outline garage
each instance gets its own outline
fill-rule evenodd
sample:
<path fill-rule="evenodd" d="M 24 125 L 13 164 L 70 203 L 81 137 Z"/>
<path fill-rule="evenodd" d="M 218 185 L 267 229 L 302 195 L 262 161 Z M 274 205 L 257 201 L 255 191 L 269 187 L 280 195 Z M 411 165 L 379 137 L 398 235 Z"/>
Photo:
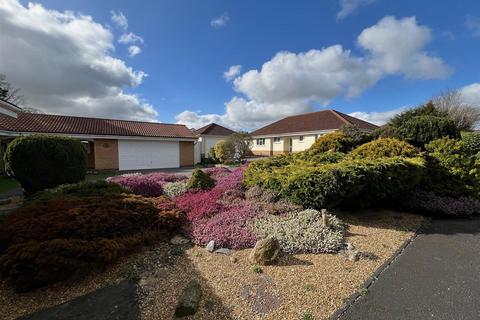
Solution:
<path fill-rule="evenodd" d="M 179 151 L 179 141 L 166 141 L 144 140 L 118 140 L 118 150 L 119 170 L 132 170 L 145 169 L 168 168 L 176 168 L 180 167 Z"/>

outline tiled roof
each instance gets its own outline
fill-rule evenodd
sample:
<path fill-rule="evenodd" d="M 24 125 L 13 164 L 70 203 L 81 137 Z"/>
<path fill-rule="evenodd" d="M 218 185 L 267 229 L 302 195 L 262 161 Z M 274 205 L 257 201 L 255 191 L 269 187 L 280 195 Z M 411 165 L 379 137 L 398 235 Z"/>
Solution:
<path fill-rule="evenodd" d="M 361 129 L 368 130 L 373 130 L 377 128 L 377 126 L 368 122 L 359 119 L 334 110 L 329 109 L 326 110 L 287 117 L 252 132 L 251 135 L 255 136 L 266 135 L 285 134 L 299 132 L 304 132 L 341 129 L 341 127 L 349 124 L 354 125 Z"/>
<path fill-rule="evenodd" d="M 42 114 L 19 112 L 17 118 L 11 117 L 4 115 L 0 115 L 0 130 L 5 131 L 17 132 L 40 133 L 73 134 L 96 135 L 129 136 L 150 137 L 183 138 L 195 138 L 195 135 L 184 125 L 134 121 L 93 118 L 69 116 Z"/>
<path fill-rule="evenodd" d="M 215 123 L 210 123 L 212 124 L 207 125 L 196 130 L 195 131 L 196 134 L 201 135 L 210 135 L 223 136 L 227 136 L 232 134 L 236 132 L 232 130 L 222 126 Z"/>

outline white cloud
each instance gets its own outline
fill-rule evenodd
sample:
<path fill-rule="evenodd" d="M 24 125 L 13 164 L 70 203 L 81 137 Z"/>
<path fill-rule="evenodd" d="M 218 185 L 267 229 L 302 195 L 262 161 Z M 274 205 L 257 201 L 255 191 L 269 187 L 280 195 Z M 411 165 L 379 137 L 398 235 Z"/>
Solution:
<path fill-rule="evenodd" d="M 123 87 L 135 87 L 141 84 L 146 74 L 142 71 L 134 70 L 123 61 L 112 56 L 114 48 L 114 39 L 111 31 L 88 16 L 77 14 L 69 11 L 63 12 L 48 10 L 39 4 L 29 4 L 25 7 L 15 0 L 2 0 L 0 4 L 0 43 L 2 44 L 0 64 L 0 69 L 11 83 L 20 88 L 27 99 L 30 106 L 48 113 L 69 114 L 145 120 L 152 120 L 158 115 L 151 105 L 136 95 L 124 93 Z"/>
<path fill-rule="evenodd" d="M 369 5 L 377 1 L 378 0 L 340 0 L 340 5 L 341 9 L 337 14 L 337 19 L 341 20 L 352 14 L 356 12 L 360 7 Z"/>
<path fill-rule="evenodd" d="M 118 40 L 118 42 L 124 44 L 143 43 L 144 41 L 145 40 L 141 37 L 131 32 L 127 33 L 122 34 Z"/>
<path fill-rule="evenodd" d="M 349 115 L 366 121 L 377 125 L 382 125 L 388 122 L 391 118 L 400 113 L 406 110 L 408 107 L 404 106 L 406 107 L 402 107 L 394 109 L 378 112 L 360 112 L 362 111 L 349 113 Z"/>
<path fill-rule="evenodd" d="M 239 94 L 225 104 L 225 113 L 217 116 L 233 128 L 254 128 L 289 115 L 311 111 L 318 105 L 327 105 L 335 98 L 340 97 L 353 98 L 374 85 L 383 78 L 392 75 L 398 75 L 413 79 L 426 79 L 443 78 L 449 74 L 450 69 L 441 59 L 426 52 L 425 47 L 431 39 L 431 32 L 429 28 L 418 25 L 415 18 L 396 19 L 392 17 L 385 17 L 372 27 L 363 30 L 357 39 L 359 44 L 365 51 L 364 55 L 357 56 L 339 45 L 297 53 L 287 52 L 279 52 L 270 60 L 264 63 L 260 69 L 250 70 L 236 77 L 233 82 L 235 91 Z M 204 119 L 201 113 L 189 114 L 189 119 Z M 382 116 L 376 113 L 374 121 L 381 121 Z"/>
<path fill-rule="evenodd" d="M 460 90 L 464 98 L 465 102 L 471 104 L 472 106 L 479 107 L 480 109 L 480 83 L 472 83 L 472 84 L 465 86 L 462 88 Z"/>
<path fill-rule="evenodd" d="M 473 16 L 469 15 L 467 15 L 465 19 L 465 26 L 472 32 L 473 36 L 480 37 L 480 17 Z"/>
<path fill-rule="evenodd" d="M 213 122 L 217 123 L 222 125 L 229 126 L 229 124 L 225 122 L 225 118 L 226 117 L 214 114 L 209 114 L 201 115 L 197 112 L 186 110 L 176 116 L 177 123 L 186 124 L 189 128 L 193 128 L 197 129 L 202 127 Z"/>
<path fill-rule="evenodd" d="M 232 65 L 228 70 L 223 73 L 223 76 L 226 81 L 230 81 L 234 78 L 240 74 L 242 66 L 240 65 Z"/>
<path fill-rule="evenodd" d="M 221 28 L 225 26 L 230 19 L 228 15 L 226 14 L 224 14 L 220 16 L 215 18 L 210 21 L 210 25 L 215 28 Z"/>
<path fill-rule="evenodd" d="M 443 78 L 449 75 L 451 71 L 449 67 L 445 65 L 441 58 L 429 55 L 424 49 L 426 45 L 430 42 L 432 37 L 431 31 L 428 27 L 418 25 L 415 17 L 397 19 L 391 16 L 387 16 L 380 20 L 377 24 L 362 31 L 358 38 L 359 45 L 371 53 L 370 63 L 387 74 L 401 74 L 409 78 L 420 79 L 428 79 Z"/>
<path fill-rule="evenodd" d="M 128 52 L 130 57 L 133 57 L 139 54 L 140 52 L 141 54 L 141 48 L 135 45 L 133 45 L 128 47 Z"/>
<path fill-rule="evenodd" d="M 111 13 L 111 21 L 118 27 L 125 30 L 128 28 L 128 20 L 125 15 L 121 12 L 118 12 L 118 13 L 112 10 Z"/>

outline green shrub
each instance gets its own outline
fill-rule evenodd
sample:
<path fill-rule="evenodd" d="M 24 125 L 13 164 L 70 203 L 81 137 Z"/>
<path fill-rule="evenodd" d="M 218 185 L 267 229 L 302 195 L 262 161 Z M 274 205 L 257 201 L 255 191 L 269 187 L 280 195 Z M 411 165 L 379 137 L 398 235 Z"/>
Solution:
<path fill-rule="evenodd" d="M 394 198 L 413 187 L 419 184 L 423 176 L 424 168 L 424 161 L 420 158 L 408 158 L 394 157 L 392 158 L 370 159 L 355 159 L 345 160 L 338 163 L 307 166 L 298 165 L 294 163 L 283 167 L 271 168 L 267 170 L 262 170 L 260 165 L 253 163 L 248 167 L 245 173 L 245 182 L 248 187 L 258 185 L 274 191 L 296 203 L 301 205 L 305 208 L 313 208 L 318 209 L 328 207 L 353 207 L 358 206 L 363 207 L 381 204 L 384 200 Z"/>
<path fill-rule="evenodd" d="M 218 142 L 217 142 L 214 147 L 215 153 L 215 157 L 219 162 L 224 163 L 233 162 L 233 160 L 235 156 L 235 145 L 232 141 L 228 140 L 222 140 Z"/>
<path fill-rule="evenodd" d="M 426 144 L 434 140 L 444 137 L 457 138 L 460 136 L 460 132 L 456 127 L 454 122 L 450 118 L 433 116 L 417 116 L 406 121 L 399 126 L 396 131 L 397 136 L 403 140 L 405 140 L 417 146 L 423 147 Z"/>
<path fill-rule="evenodd" d="M 314 154 L 311 154 L 307 152 L 303 152 L 295 153 L 294 156 L 295 159 L 300 160 L 306 161 L 317 164 L 326 163 L 335 163 L 339 162 L 345 158 L 346 154 L 341 152 L 328 151 L 326 152 Z"/>
<path fill-rule="evenodd" d="M 104 180 L 99 180 L 97 181 L 84 181 L 79 183 L 73 184 L 62 185 L 53 189 L 44 190 L 36 193 L 27 199 L 28 203 L 40 201 L 46 201 L 55 198 L 65 197 L 67 196 L 74 197 L 111 196 L 130 192 L 118 184 L 108 182 Z"/>
<path fill-rule="evenodd" d="M 308 153 L 312 155 L 329 151 L 337 152 L 341 152 L 345 153 L 351 150 L 354 145 L 354 142 L 352 138 L 348 136 L 341 132 L 335 131 L 337 132 L 332 132 L 325 135 L 319 137 L 311 147 L 309 148 Z"/>
<path fill-rule="evenodd" d="M 86 152 L 80 141 L 70 138 L 41 135 L 34 135 L 30 136 L 22 137 L 17 138 L 8 145 L 5 155 L 5 163 L 7 173 L 19 181 L 27 194 L 31 194 L 37 191 L 58 186 L 62 184 L 79 182 L 85 178 L 86 170 L 86 161 L 87 157 Z"/>
<path fill-rule="evenodd" d="M 329 226 L 324 227 L 321 213 L 316 210 L 308 209 L 300 212 L 290 213 L 284 216 L 268 215 L 255 221 L 253 228 L 260 238 L 271 236 L 278 240 L 282 251 L 288 253 L 327 253 L 336 252 L 342 247 L 344 240 L 344 227 L 341 221 L 337 217 L 327 214 Z"/>
<path fill-rule="evenodd" d="M 209 189 L 213 187 L 215 182 L 214 181 L 208 174 L 203 171 L 199 169 L 196 169 L 192 174 L 192 175 L 187 184 L 187 188 L 190 189 L 200 189 L 204 190 Z"/>
<path fill-rule="evenodd" d="M 218 163 L 218 159 L 216 157 L 215 152 L 215 148 L 213 147 L 208 151 L 208 155 L 207 159 L 211 161 L 213 163 Z"/>
<path fill-rule="evenodd" d="M 389 121 L 387 125 L 388 127 L 397 128 L 401 127 L 404 123 L 416 117 L 423 116 L 445 117 L 449 117 L 447 113 L 437 109 L 431 101 L 426 104 L 413 108 L 407 110 L 395 116 Z"/>
<path fill-rule="evenodd" d="M 151 244 L 179 227 L 184 219 L 183 214 L 170 203 L 155 203 L 140 196 L 128 195 L 117 195 L 106 197 L 88 197 L 84 198 L 72 197 L 55 198 L 24 207 L 7 217 L 4 223 L 0 224 L 0 275 L 19 291 L 26 291 L 77 276 L 82 276 L 90 270 L 98 270 L 143 245 Z M 164 197 L 162 201 L 170 201 Z"/>
<path fill-rule="evenodd" d="M 342 132 L 346 136 L 351 138 L 353 143 L 353 147 L 355 147 L 371 141 L 373 139 L 373 135 L 371 133 L 367 133 L 364 131 L 360 130 L 357 126 L 349 124 L 341 127 L 340 132 Z"/>
<path fill-rule="evenodd" d="M 464 144 L 464 148 L 465 152 L 471 155 L 475 155 L 479 153 L 480 151 L 480 132 L 462 132 L 461 134 L 462 140 Z"/>
<path fill-rule="evenodd" d="M 414 147 L 408 143 L 394 138 L 380 138 L 375 140 L 368 143 L 362 145 L 353 150 L 349 155 L 350 157 L 358 159 L 375 159 L 383 157 L 415 157 L 419 155 L 419 151 Z"/>
<path fill-rule="evenodd" d="M 465 152 L 464 142 L 460 140 L 456 140 L 448 138 L 441 138 L 430 143 L 425 146 L 428 153 L 427 162 L 427 176 L 425 180 L 425 189 L 435 192 L 437 194 L 448 196 L 461 196 L 468 195 L 479 196 L 480 192 L 480 163 L 477 157 L 469 154 Z"/>

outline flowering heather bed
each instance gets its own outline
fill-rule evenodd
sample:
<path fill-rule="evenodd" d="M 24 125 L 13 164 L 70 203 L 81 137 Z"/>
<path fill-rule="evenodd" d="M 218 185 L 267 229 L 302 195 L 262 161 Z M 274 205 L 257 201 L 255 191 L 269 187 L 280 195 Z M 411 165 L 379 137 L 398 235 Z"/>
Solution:
<path fill-rule="evenodd" d="M 410 210 L 418 211 L 420 213 L 441 214 L 451 216 L 469 216 L 480 213 L 480 201 L 471 197 L 465 197 L 455 198 L 435 195 L 433 192 L 417 191 L 411 195 L 405 203 L 405 207 Z"/>
<path fill-rule="evenodd" d="M 209 168 L 202 170 L 206 173 L 211 177 L 216 180 L 220 178 L 224 177 L 230 174 L 231 172 L 228 168 L 224 167 L 211 167 L 213 168 Z"/>
<path fill-rule="evenodd" d="M 147 197 L 155 197 L 159 196 L 163 194 L 163 185 L 167 183 L 183 181 L 187 179 L 186 176 L 167 173 L 159 172 L 154 172 L 156 173 L 142 174 L 137 173 L 131 174 L 127 174 L 111 177 L 106 179 L 107 181 L 115 183 L 120 185 L 124 187 L 135 194 Z"/>

